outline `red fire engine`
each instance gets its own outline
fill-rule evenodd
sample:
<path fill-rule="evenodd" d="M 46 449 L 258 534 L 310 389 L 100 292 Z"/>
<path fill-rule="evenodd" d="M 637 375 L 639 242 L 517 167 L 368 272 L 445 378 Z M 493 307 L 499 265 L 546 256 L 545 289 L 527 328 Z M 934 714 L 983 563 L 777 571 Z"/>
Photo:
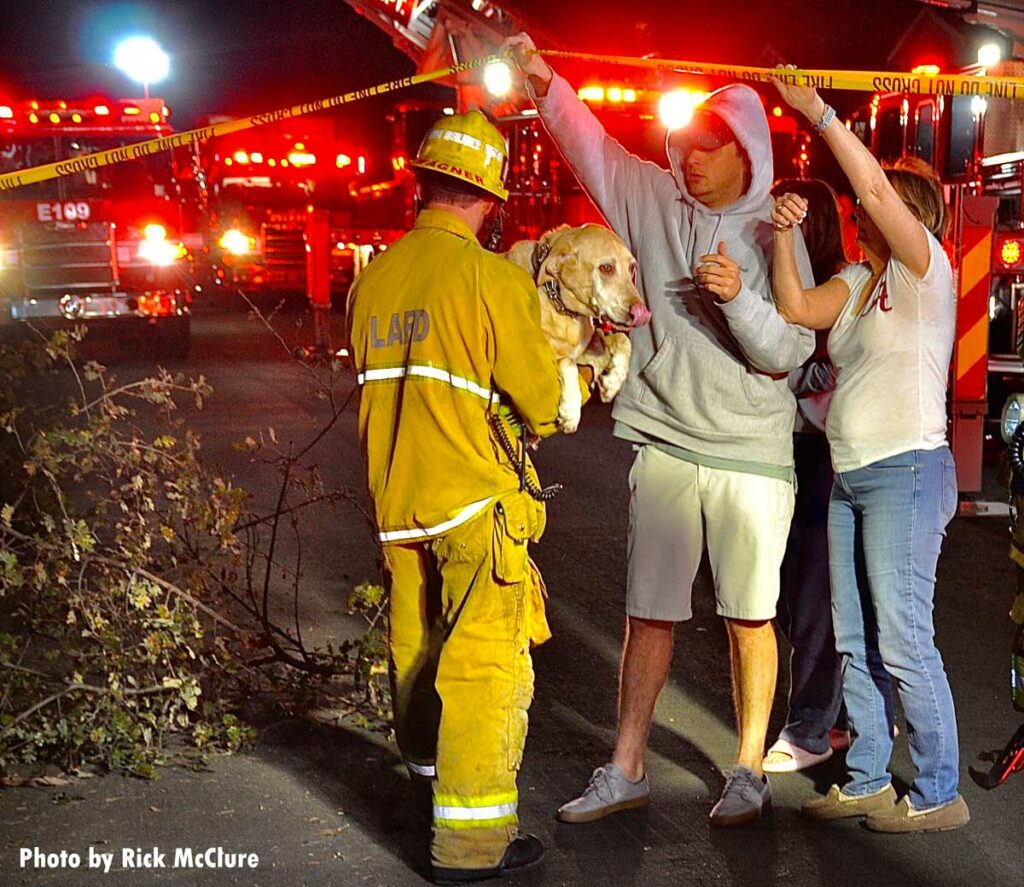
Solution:
<path fill-rule="evenodd" d="M 458 81 L 452 106 L 412 101 L 399 104 L 393 112 L 392 179 L 356 191 L 356 231 L 345 239 L 355 244 L 371 242 L 377 250 L 411 226 L 415 209 L 407 159 L 414 155 L 425 132 L 440 114 L 479 106 L 488 112 L 509 140 L 510 164 L 507 185 L 511 194 L 504 210 L 504 246 L 521 239 L 536 239 L 542 232 L 560 224 L 577 225 L 601 219 L 530 107 L 490 94 L 479 85 L 479 72 Z M 352 7 L 391 36 L 395 44 L 424 71 L 493 54 L 504 35 L 525 28 L 547 45 L 558 45 L 540 25 L 527 21 L 522 13 L 490 0 L 442 0 L 436 3 L 406 3 L 393 0 L 347 0 Z M 580 87 L 579 95 L 601 119 L 608 132 L 638 156 L 664 163 L 666 125 L 680 126 L 713 85 L 708 81 L 661 72 L 652 76 L 644 71 L 613 83 L 596 81 L 580 63 L 559 63 L 559 70 Z M 798 130 L 794 117 L 779 111 L 768 113 L 778 176 L 796 176 L 806 164 L 806 134 Z"/>
<path fill-rule="evenodd" d="M 183 357 L 189 351 L 191 288 L 186 247 L 183 242 L 184 210 L 170 153 L 163 153 L 137 160 L 84 171 L 0 193 L 0 325 L 24 322 L 43 324 L 79 323 L 141 326 L 158 356 Z M 40 100 L 0 103 L 0 173 L 69 159 L 171 133 L 168 109 L 160 98 L 78 101 Z"/>
<path fill-rule="evenodd" d="M 884 161 L 907 155 L 920 156 L 941 171 L 953 212 L 954 265 L 958 273 L 957 341 L 951 375 L 951 437 L 964 499 L 962 511 L 991 514 L 997 509 L 979 501 L 986 423 L 997 421 L 1006 391 L 1024 389 L 1024 348 L 1024 204 L 1021 197 L 1024 180 L 1024 104 L 1003 99 L 984 101 L 974 96 L 929 97 L 900 94 L 874 95 L 862 111 L 852 115 L 847 125 Z M 392 0 L 347 0 L 352 7 L 391 35 L 394 42 L 424 70 L 492 54 L 504 35 L 525 28 L 543 45 L 558 46 L 557 42 L 497 0 L 441 0 L 435 4 L 397 3 Z M 527 109 L 505 117 L 511 150 L 509 215 L 511 240 L 536 237 L 539 232 L 560 223 L 579 224 L 595 212 Z M 560 61 L 559 70 L 581 86 L 578 93 L 598 113 L 609 132 L 640 156 L 662 160 L 664 131 L 655 117 L 655 101 L 664 114 L 673 97 L 678 110 L 702 95 L 691 77 L 674 85 L 665 71 L 656 72 L 653 86 L 640 80 L 613 85 L 593 83 L 587 71 Z M 810 165 L 808 137 L 787 113 L 773 106 L 769 113 L 778 176 L 826 175 Z M 459 104 L 473 103 L 501 116 L 502 109 L 473 86 L 459 85 Z M 993 9 L 984 22 L 1020 37 L 1016 20 Z M 1008 62 L 988 68 L 993 75 L 1021 76 L 1024 62 Z M 416 149 L 410 138 L 406 151 Z"/>
<path fill-rule="evenodd" d="M 205 276 L 213 286 L 227 286 L 247 294 L 305 292 L 307 284 L 305 235 L 309 212 L 328 211 L 333 227 L 344 228 L 351 224 L 353 203 L 349 186 L 366 173 L 366 158 L 335 138 L 332 120 L 322 117 L 294 119 L 208 140 L 195 152 L 195 186 L 201 214 L 206 259 Z M 332 284 L 339 290 L 348 285 L 351 269 L 347 275 L 340 261 L 332 263 Z M 222 122 L 225 118 L 209 119 L 209 123 Z"/>
<path fill-rule="evenodd" d="M 532 108 L 496 116 L 495 122 L 509 141 L 510 163 L 507 184 L 510 194 L 505 206 L 504 243 L 506 247 L 521 239 L 535 239 L 546 230 L 561 224 L 577 225 L 601 221 L 600 215 L 563 160 Z M 384 247 L 410 228 L 414 219 L 413 178 L 406 167 L 426 132 L 442 113 L 454 113 L 454 107 L 411 100 L 396 106 L 390 116 L 393 131 L 392 156 L 393 177 L 355 190 L 354 229 L 346 233 L 346 240 Z M 613 136 L 638 156 L 664 162 L 666 121 L 689 115 L 712 87 L 690 78 L 686 86 L 668 85 L 663 91 L 644 89 L 624 83 L 599 83 L 593 79 L 577 90 Z M 792 116 L 777 116 L 768 112 L 778 175 L 793 178 L 807 161 L 801 155 L 807 134 L 799 131 Z"/>

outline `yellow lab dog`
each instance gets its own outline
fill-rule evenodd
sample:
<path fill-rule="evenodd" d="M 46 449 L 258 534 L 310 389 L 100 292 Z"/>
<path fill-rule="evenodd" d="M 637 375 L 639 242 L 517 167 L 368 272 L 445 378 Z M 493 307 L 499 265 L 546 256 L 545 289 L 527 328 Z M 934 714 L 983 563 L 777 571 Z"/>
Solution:
<path fill-rule="evenodd" d="M 576 228 L 564 226 L 548 231 L 537 241 L 519 241 L 506 254 L 507 258 L 531 274 L 538 288 L 543 329 L 554 347 L 562 375 L 562 395 L 559 406 L 558 424 L 565 433 L 575 432 L 579 425 L 582 401 L 577 380 L 577 364 L 593 367 L 602 401 L 608 402 L 618 393 L 627 373 L 630 354 L 629 330 L 650 321 L 650 313 L 635 287 L 636 261 L 620 238 L 604 226 L 589 224 Z"/>

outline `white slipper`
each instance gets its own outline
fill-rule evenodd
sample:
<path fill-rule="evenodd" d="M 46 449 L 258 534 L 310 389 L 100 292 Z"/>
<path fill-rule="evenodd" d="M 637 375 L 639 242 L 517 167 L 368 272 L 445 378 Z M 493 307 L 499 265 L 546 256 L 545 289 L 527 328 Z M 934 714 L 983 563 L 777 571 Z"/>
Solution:
<path fill-rule="evenodd" d="M 834 751 L 830 748 L 821 753 L 815 753 L 802 748 L 784 739 L 779 739 L 769 749 L 762 763 L 762 767 L 765 772 L 775 773 L 798 772 L 828 760 Z M 782 754 L 788 756 L 784 761 L 770 761 L 769 756 L 773 753 Z"/>

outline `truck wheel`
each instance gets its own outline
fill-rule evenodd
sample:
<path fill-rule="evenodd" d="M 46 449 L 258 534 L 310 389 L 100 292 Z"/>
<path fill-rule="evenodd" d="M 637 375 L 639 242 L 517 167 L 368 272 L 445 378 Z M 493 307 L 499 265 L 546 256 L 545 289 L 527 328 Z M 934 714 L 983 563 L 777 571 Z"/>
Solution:
<path fill-rule="evenodd" d="M 170 361 L 183 361 L 188 357 L 191 347 L 191 317 L 176 317 L 164 321 L 155 325 L 153 330 L 154 342 L 154 350 L 158 358 Z"/>

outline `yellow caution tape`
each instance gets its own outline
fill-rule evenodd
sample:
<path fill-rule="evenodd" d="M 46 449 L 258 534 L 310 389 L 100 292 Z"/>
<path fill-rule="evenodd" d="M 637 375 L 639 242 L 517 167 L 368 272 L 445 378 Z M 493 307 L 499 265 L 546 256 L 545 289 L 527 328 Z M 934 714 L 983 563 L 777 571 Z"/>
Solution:
<path fill-rule="evenodd" d="M 626 57 L 557 50 L 538 50 L 545 56 L 672 71 L 679 73 L 731 78 L 751 82 L 770 82 L 774 77 L 791 84 L 820 88 L 933 95 L 965 95 L 1024 100 L 1024 78 L 942 74 L 768 68 L 665 59 Z M 207 139 L 329 109 L 464 72 L 502 59 L 498 56 L 488 56 L 429 72 L 413 75 L 324 99 L 90 154 L 67 160 L 0 175 L 0 192 L 66 175 L 147 156 Z"/>
<path fill-rule="evenodd" d="M 390 81 L 343 94 L 270 112 L 177 133 L 67 160 L 25 169 L 17 172 L 0 175 L 0 192 L 30 184 L 130 160 L 133 160 L 214 137 L 261 126 L 345 105 L 370 97 L 387 93 L 470 70 L 497 60 L 496 55 L 486 58 L 468 61 L 437 70 Z"/>
<path fill-rule="evenodd" d="M 743 81 L 768 83 L 775 77 L 790 85 L 875 92 L 903 92 L 914 94 L 952 96 L 976 96 L 1024 100 L 1024 78 L 949 74 L 923 74 L 892 72 L 766 68 L 668 59 L 625 57 L 556 50 L 538 50 L 544 56 L 607 63 L 633 67 L 668 70 L 680 73 L 719 77 L 731 77 Z"/>

